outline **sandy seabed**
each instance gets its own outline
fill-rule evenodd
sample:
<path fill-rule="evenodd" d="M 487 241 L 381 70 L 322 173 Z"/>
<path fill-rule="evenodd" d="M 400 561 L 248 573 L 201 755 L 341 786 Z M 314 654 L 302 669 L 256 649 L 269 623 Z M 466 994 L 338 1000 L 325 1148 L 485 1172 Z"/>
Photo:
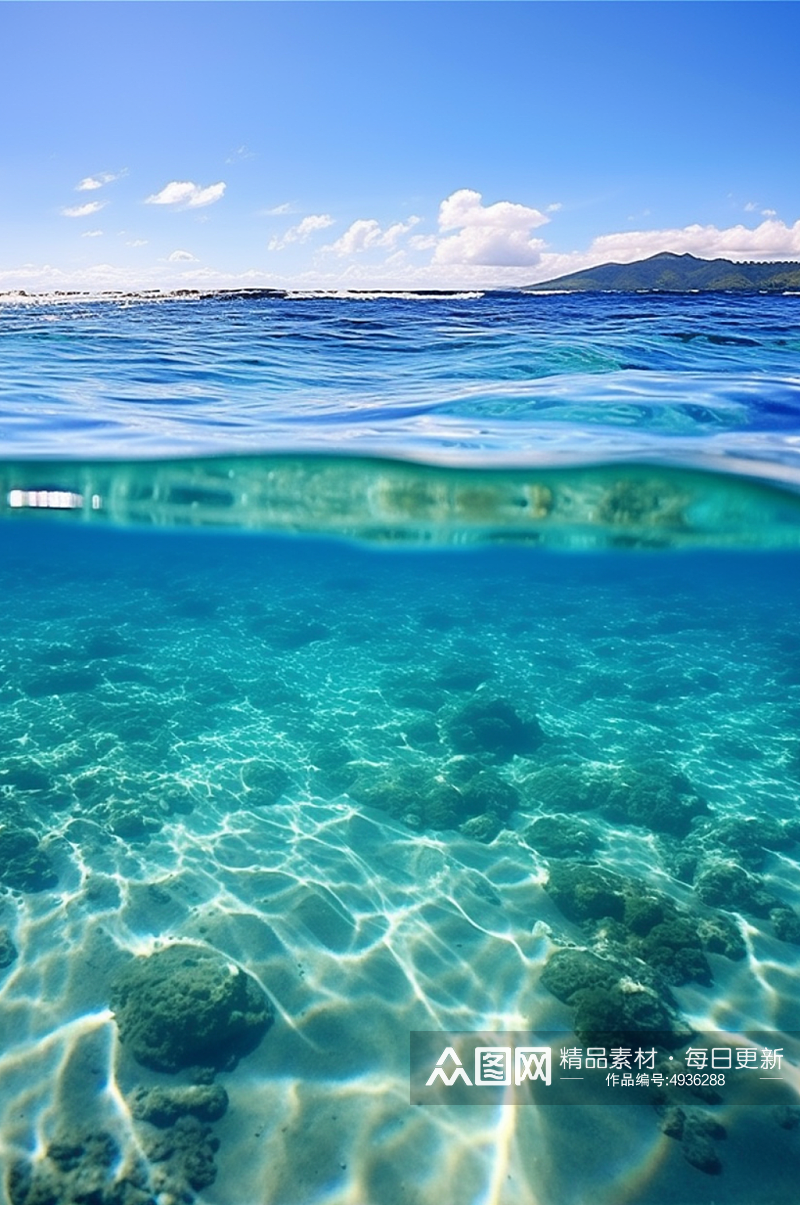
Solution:
<path fill-rule="evenodd" d="M 140 1163 L 140 1199 L 195 1199 L 211 1205 L 605 1205 L 794 1204 L 800 1129 L 779 1126 L 769 1110 L 697 1103 L 726 1128 L 715 1175 L 692 1165 L 653 1108 L 416 1107 L 409 1099 L 409 1031 L 561 1029 L 572 1046 L 575 1009 L 540 984 L 541 970 L 556 949 L 600 948 L 595 918 L 566 913 L 547 886 L 554 855 L 536 846 L 530 825 L 544 815 L 577 820 L 587 844 L 555 857 L 620 875 L 692 916 L 724 913 L 742 937 L 742 958 L 706 951 L 711 981 L 671 983 L 677 1011 L 694 1028 L 798 1030 L 797 944 L 778 937 L 770 908 L 741 898 L 708 904 L 699 877 L 711 866 L 734 863 L 785 910 L 800 903 L 796 809 L 800 756 L 798 570 L 791 558 L 549 557 L 525 553 L 379 554 L 337 544 L 133 533 L 83 533 L 34 526 L 9 529 L 0 583 L 0 792 L 0 922 L 8 941 L 0 988 L 0 1141 L 11 1205 L 31 1202 L 8 1169 L 47 1170 L 52 1202 L 73 1200 L 75 1176 L 94 1162 L 106 1201 L 135 1201 L 119 1187 L 123 1167 Z M 179 1153 L 160 1159 L 157 1129 L 132 1114 L 135 1090 L 191 1083 L 197 1069 L 164 1072 L 140 1065 L 120 1038 L 111 1009 L 112 984 L 130 960 L 177 941 L 215 951 L 256 979 L 272 1001 L 275 1020 L 256 1048 L 216 1075 L 230 1102 L 222 1117 L 191 1131 L 216 1173 L 209 1184 L 193 1184 Z M 683 775 L 707 810 L 660 829 L 618 814 L 602 795 L 567 806 L 578 775 L 601 785 L 655 760 Z M 532 748 L 464 747 L 459 720 L 474 699 L 505 702 L 543 734 Z M 486 808 L 440 828 L 430 823 L 449 786 L 462 799 L 476 782 L 491 796 Z M 747 819 L 778 824 L 785 841 L 733 845 L 723 822 Z M 90 1140 L 107 1133 L 116 1145 L 110 1156 Z M 75 1149 L 53 1161 L 53 1144 L 69 1139 Z M 494 827 L 467 823 L 490 814 Z"/>

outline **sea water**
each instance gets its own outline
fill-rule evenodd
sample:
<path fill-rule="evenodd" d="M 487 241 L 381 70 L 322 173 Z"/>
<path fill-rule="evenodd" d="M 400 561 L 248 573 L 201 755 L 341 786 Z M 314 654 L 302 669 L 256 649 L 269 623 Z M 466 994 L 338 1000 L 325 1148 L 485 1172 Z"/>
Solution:
<path fill-rule="evenodd" d="M 236 296 L 10 298 L 1 306 L 0 467 L 0 1141 L 5 1199 L 12 1204 L 190 1200 L 216 1205 L 611 1205 L 790 1204 L 796 1200 L 800 925 L 800 711 L 799 300 L 793 297 L 240 295 Z M 501 1048 L 554 1035 L 554 1081 L 560 1058 L 658 1033 L 658 1071 L 700 1049 L 754 1050 L 750 1083 L 650 1086 L 644 1103 L 608 1083 L 603 1101 L 556 1106 L 501 1090 L 473 1105 L 462 1079 L 429 1100 L 410 1078 L 410 1036 L 424 1031 L 441 1052 L 464 1033 Z M 757 1095 L 769 1076 L 784 1095 Z"/>

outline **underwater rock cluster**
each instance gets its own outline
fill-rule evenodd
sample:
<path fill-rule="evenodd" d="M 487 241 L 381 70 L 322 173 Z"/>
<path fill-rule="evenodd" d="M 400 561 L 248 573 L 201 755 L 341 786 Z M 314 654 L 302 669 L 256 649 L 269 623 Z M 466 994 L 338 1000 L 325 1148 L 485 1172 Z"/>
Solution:
<path fill-rule="evenodd" d="M 436 768 L 427 765 L 400 763 L 385 769 L 363 768 L 347 791 L 357 803 L 384 811 L 415 829 L 458 829 L 479 840 L 492 841 L 520 801 L 516 787 L 475 757 L 456 757 Z"/>
<path fill-rule="evenodd" d="M 128 1092 L 127 1103 L 136 1138 L 133 1144 L 105 1130 L 62 1128 L 40 1157 L 18 1159 L 12 1164 L 6 1181 L 10 1205 L 162 1205 L 165 1201 L 189 1203 L 216 1179 L 215 1156 L 220 1144 L 212 1125 L 223 1117 L 229 1104 L 226 1089 L 212 1082 L 216 1070 L 233 1067 L 239 1058 L 256 1047 L 274 1018 L 273 1009 L 266 995 L 251 976 L 215 952 L 187 944 L 175 944 L 145 957 L 133 957 L 112 982 L 111 1002 L 122 1045 L 140 1065 L 162 1072 L 185 1071 L 194 1082 L 171 1085 L 139 1085 Z"/>
<path fill-rule="evenodd" d="M 800 826 L 795 822 L 781 821 L 768 816 L 758 815 L 746 817 L 713 817 L 700 821 L 685 838 L 679 841 L 661 840 L 662 862 L 680 880 L 692 884 L 697 898 L 704 904 L 724 912 L 733 912 L 771 921 L 773 933 L 779 940 L 800 945 L 800 914 L 773 891 L 760 872 L 770 854 L 790 850 L 800 837 Z"/>
<path fill-rule="evenodd" d="M 684 1158 L 695 1167 L 709 1174 L 719 1174 L 722 1170 L 722 1165 L 713 1141 L 726 1138 L 727 1132 L 724 1125 L 706 1111 L 692 1109 L 687 1112 L 679 1106 L 671 1105 L 664 1110 L 661 1125 L 661 1129 L 664 1134 L 679 1141 Z"/>
<path fill-rule="evenodd" d="M 574 1010 L 574 1031 L 585 1040 L 635 1031 L 658 1031 L 662 1045 L 674 1046 L 690 1032 L 680 1016 L 671 987 L 696 982 L 709 987 L 713 981 L 707 953 L 721 954 L 735 961 L 745 957 L 744 941 L 733 918 L 706 909 L 696 914 L 678 906 L 672 899 L 635 879 L 591 863 L 552 860 L 545 888 L 563 915 L 580 929 L 590 947 L 558 949 L 548 958 L 540 983 Z"/>
<path fill-rule="evenodd" d="M 291 780 L 289 773 L 280 765 L 268 759 L 262 758 L 252 758 L 243 765 L 241 773 L 242 781 L 247 793 L 247 802 L 252 806 L 271 806 L 278 802 L 290 784 Z"/>
<path fill-rule="evenodd" d="M 535 751 L 544 740 L 544 734 L 536 718 L 523 718 L 507 700 L 478 695 L 448 718 L 446 725 L 447 737 L 454 750 L 460 754 L 488 755 L 500 762 L 507 762 L 517 755 L 526 755 Z"/>
<path fill-rule="evenodd" d="M 212 1184 L 216 1177 L 215 1155 L 220 1144 L 209 1123 L 221 1119 L 228 1107 L 228 1095 L 221 1086 L 200 1084 L 176 1087 L 137 1087 L 126 1100 L 136 1124 L 136 1150 L 124 1151 L 115 1137 L 107 1131 L 65 1129 L 49 1144 L 40 1159 L 18 1159 L 12 1165 L 6 1182 L 11 1205 L 164 1205 L 166 1201 L 191 1203 L 195 1193 Z"/>
<path fill-rule="evenodd" d="M 0 830 L 0 883 L 15 890 L 30 892 L 39 892 L 54 886 L 58 880 L 51 859 L 33 831 L 9 825 Z"/>
<path fill-rule="evenodd" d="M 696 915 L 678 907 L 670 898 L 632 878 L 593 865 L 555 861 L 551 863 L 546 889 L 564 915 L 577 924 L 598 948 L 626 953 L 639 959 L 675 986 L 693 981 L 709 986 L 713 979 L 705 952 L 721 953 L 735 961 L 745 956 L 745 946 L 737 926 L 731 918 L 709 911 Z"/>
<path fill-rule="evenodd" d="M 0 970 L 4 969 L 12 964 L 18 956 L 18 952 L 8 931 L 4 928 L 0 928 Z"/>
<path fill-rule="evenodd" d="M 428 684 L 408 681 L 408 675 L 391 673 L 386 680 L 393 698 L 401 698 L 402 705 L 426 713 L 404 722 L 404 736 L 411 746 L 425 751 L 426 756 L 377 764 L 359 760 L 340 740 L 317 744 L 311 751 L 312 769 L 325 790 L 347 793 L 357 804 L 386 812 L 415 829 L 456 830 L 482 842 L 491 842 L 508 822 L 521 801 L 517 787 L 498 770 L 517 756 L 528 757 L 545 738 L 536 718 L 523 718 L 508 701 L 479 694 L 464 705 L 444 706 L 439 677 L 433 680 L 433 699 Z M 476 680 L 470 669 L 459 664 L 445 666 L 440 675 L 449 690 L 464 688 Z M 440 712 L 438 723 L 429 712 Z M 488 671 L 478 670 L 478 679 Z"/>
<path fill-rule="evenodd" d="M 547 858 L 582 858 L 591 855 L 600 844 L 600 839 L 591 826 L 584 821 L 571 816 L 560 814 L 537 817 L 524 831 L 522 835 L 529 845 Z"/>
<path fill-rule="evenodd" d="M 229 1104 L 227 1090 L 212 1082 L 216 1070 L 233 1067 L 240 1057 L 254 1049 L 273 1020 L 273 1008 L 254 978 L 215 952 L 186 944 L 175 944 L 146 957 L 133 957 L 112 983 L 111 1002 L 122 1044 L 139 1064 L 157 1071 L 174 1073 L 182 1069 L 195 1082 L 172 1085 L 137 1085 L 126 1098 L 135 1133 L 134 1145 L 104 1130 L 62 1128 L 40 1157 L 16 1159 L 8 1172 L 7 1187 L 10 1205 L 163 1205 L 167 1201 L 189 1203 L 216 1178 L 215 1156 L 220 1144 L 212 1125 L 223 1117 Z"/>
<path fill-rule="evenodd" d="M 648 759 L 637 764 L 614 768 L 572 763 L 547 765 L 529 776 L 526 786 L 529 797 L 547 810 L 558 812 L 597 811 L 610 820 L 680 837 L 688 833 L 696 817 L 708 815 L 708 804 L 699 796 L 686 776 L 662 761 Z"/>
<path fill-rule="evenodd" d="M 252 977 L 216 953 L 186 944 L 175 944 L 144 957 L 134 957 L 112 983 L 111 1002 L 122 1043 L 142 1066 L 171 1073 L 181 1068 L 196 1066 L 218 1068 L 230 1067 L 256 1047 L 274 1019 L 271 1003 Z"/>
<path fill-rule="evenodd" d="M 156 1205 L 155 1195 L 150 1191 L 148 1171 L 142 1159 L 123 1160 L 118 1141 L 107 1131 L 67 1130 L 47 1145 L 44 1157 L 36 1160 L 19 1158 L 10 1167 L 6 1183 L 10 1205 L 139 1205 Z"/>
<path fill-rule="evenodd" d="M 769 853 L 791 848 L 797 836 L 795 825 L 765 817 L 732 818 L 711 814 L 683 776 L 671 775 L 661 793 L 652 791 L 646 777 L 626 776 L 629 797 L 640 801 L 625 811 L 626 823 L 639 823 L 643 799 L 656 800 L 652 820 L 663 823 L 658 844 L 664 864 L 692 884 L 695 904 L 679 902 L 635 877 L 590 860 L 599 842 L 587 819 L 558 813 L 538 816 L 522 834 L 529 845 L 548 859 L 547 893 L 564 917 L 581 932 L 585 946 L 562 945 L 549 955 L 539 983 L 571 1008 L 573 1029 L 583 1044 L 632 1045 L 644 1031 L 661 1051 L 661 1068 L 666 1082 L 672 1069 L 667 1052 L 690 1042 L 692 1031 L 682 1016 L 672 988 L 693 982 L 709 987 L 713 980 L 708 954 L 743 960 L 747 949 L 735 913 L 770 919 L 776 938 L 800 943 L 800 915 L 776 895 L 759 872 Z M 718 1175 L 723 1167 L 716 1143 L 727 1135 L 724 1126 L 711 1114 L 678 1106 L 667 1087 L 650 1090 L 651 1102 L 662 1115 L 661 1131 L 678 1141 L 685 1160 L 704 1174 Z M 567 804 L 570 780 L 575 784 L 580 810 L 621 820 L 622 795 L 603 773 L 575 765 L 568 768 L 546 766 L 529 777 L 539 804 Z M 710 1105 L 723 1100 L 715 1087 L 696 1086 L 689 1090 Z M 776 1116 L 779 1125 L 795 1125 L 794 1116 Z"/>
<path fill-rule="evenodd" d="M 573 1026 L 576 1034 L 584 1044 L 609 1046 L 624 1044 L 626 1035 L 646 1031 L 663 1046 L 676 1047 L 687 1040 L 691 1032 L 680 1018 L 675 1000 L 661 977 L 646 966 L 621 954 L 611 957 L 601 957 L 587 950 L 562 948 L 551 955 L 543 970 L 540 982 L 550 992 L 574 1010 Z"/>
<path fill-rule="evenodd" d="M 654 832 L 664 867 L 678 879 L 691 884 L 700 905 L 696 917 L 676 908 L 662 895 L 657 903 L 651 894 L 634 902 L 631 885 L 611 884 L 610 872 L 595 870 L 555 870 L 548 888 L 567 916 L 579 922 L 606 917 L 618 925 L 606 927 L 609 940 L 630 944 L 618 926 L 623 923 L 646 939 L 637 950 L 639 956 L 672 968 L 673 982 L 709 981 L 699 949 L 741 958 L 744 946 L 729 911 L 770 920 L 776 938 L 800 945 L 800 914 L 771 890 L 759 872 L 769 854 L 791 849 L 800 835 L 799 825 L 766 816 L 732 817 L 714 814 L 685 775 L 663 763 L 652 759 L 633 767 L 612 768 L 576 762 L 543 765 L 523 781 L 524 802 L 544 810 L 522 833 L 527 843 L 547 858 L 587 861 L 600 843 L 590 824 L 573 813 L 592 813 L 611 821 Z M 648 914 L 660 915 L 647 930 L 643 929 Z M 571 894 L 564 886 L 570 879 L 577 885 Z M 635 927 L 631 925 L 632 912 L 641 910 Z"/>
<path fill-rule="evenodd" d="M 158 1128 L 140 1126 L 138 1136 L 150 1167 L 149 1182 L 161 1202 L 165 1197 L 185 1201 L 193 1199 L 190 1190 L 199 1191 L 213 1183 L 216 1177 L 215 1155 L 221 1145 L 211 1127 L 189 1111 L 184 1111 L 177 1116 L 172 1124 Z"/>
<path fill-rule="evenodd" d="M 170 1087 L 157 1086 L 152 1088 L 140 1086 L 127 1097 L 132 1117 L 163 1129 L 173 1125 L 182 1117 L 189 1116 L 204 1122 L 218 1121 L 228 1108 L 228 1095 L 223 1087 L 213 1084 L 193 1084 L 184 1086 Z"/>

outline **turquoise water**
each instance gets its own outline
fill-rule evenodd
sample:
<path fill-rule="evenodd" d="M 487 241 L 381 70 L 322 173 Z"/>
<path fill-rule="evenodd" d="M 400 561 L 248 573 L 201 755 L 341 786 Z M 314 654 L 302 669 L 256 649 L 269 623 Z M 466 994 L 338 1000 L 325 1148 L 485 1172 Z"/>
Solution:
<path fill-rule="evenodd" d="M 600 1021 L 630 1030 L 639 999 L 679 1034 L 774 1032 L 797 1095 L 800 711 L 796 465 L 797 299 L 484 297 L 428 299 L 269 298 L 29 302 L 0 307 L 5 354 L 0 585 L 0 1154 L 10 1203 L 199 1201 L 212 1205 L 513 1205 L 794 1203 L 799 1134 L 795 1113 L 712 1095 L 663 1099 L 622 1108 L 425 1107 L 409 1100 L 409 1032 L 558 1030 L 567 1046 L 590 1046 Z"/>

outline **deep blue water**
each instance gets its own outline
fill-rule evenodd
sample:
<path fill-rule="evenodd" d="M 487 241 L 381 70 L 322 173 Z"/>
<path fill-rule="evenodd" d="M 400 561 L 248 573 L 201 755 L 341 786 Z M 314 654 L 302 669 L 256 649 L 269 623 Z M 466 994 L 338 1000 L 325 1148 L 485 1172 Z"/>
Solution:
<path fill-rule="evenodd" d="M 0 305 L 0 1144 L 4 1198 L 12 1205 L 161 1205 L 178 1200 L 218 1205 L 707 1205 L 795 1205 L 800 1132 L 797 1092 L 800 922 L 800 514 L 797 501 L 800 298 L 504 296 L 429 298 L 52 299 Z M 408 1066 L 411 1030 L 513 1032 L 557 1031 L 570 1049 L 619 1044 L 613 1033 L 658 1033 L 663 1066 L 714 1030 L 742 1049 L 757 1030 L 785 1053 L 780 1109 L 732 1083 L 700 1095 L 668 1087 L 643 1105 L 554 1108 L 410 1104 Z"/>

